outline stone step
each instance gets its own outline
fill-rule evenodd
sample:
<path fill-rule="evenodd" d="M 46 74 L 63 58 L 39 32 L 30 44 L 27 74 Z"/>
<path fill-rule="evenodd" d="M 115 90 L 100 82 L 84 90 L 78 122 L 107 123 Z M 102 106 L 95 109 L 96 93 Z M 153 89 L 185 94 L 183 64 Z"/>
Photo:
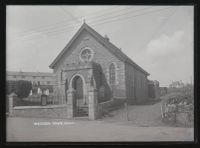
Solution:
<path fill-rule="evenodd" d="M 78 108 L 76 111 L 76 115 L 79 116 L 87 116 L 88 114 L 88 107 L 86 108 Z"/>

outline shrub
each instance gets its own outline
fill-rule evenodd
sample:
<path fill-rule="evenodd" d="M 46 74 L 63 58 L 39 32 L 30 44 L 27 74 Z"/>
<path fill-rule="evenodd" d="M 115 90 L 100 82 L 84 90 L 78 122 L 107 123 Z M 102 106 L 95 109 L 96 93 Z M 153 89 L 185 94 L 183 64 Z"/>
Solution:
<path fill-rule="evenodd" d="M 7 81 L 7 94 L 10 94 L 11 92 L 15 92 L 19 98 L 24 98 L 28 96 L 30 92 L 31 88 L 32 90 L 32 85 L 30 81 L 20 80 L 16 81 Z"/>
<path fill-rule="evenodd" d="M 182 124 L 184 123 L 186 126 L 191 125 L 192 125 L 193 121 L 193 106 L 194 108 L 193 99 L 193 89 L 189 88 L 180 88 L 182 89 L 178 89 L 178 91 L 175 91 L 168 95 L 168 98 L 162 103 L 164 103 L 163 105 L 164 107 L 166 103 L 166 106 L 168 107 L 164 108 L 165 116 L 163 119 L 164 122 L 173 123 L 174 123 L 177 125 L 181 123 Z M 190 118 L 191 116 L 191 120 Z"/>

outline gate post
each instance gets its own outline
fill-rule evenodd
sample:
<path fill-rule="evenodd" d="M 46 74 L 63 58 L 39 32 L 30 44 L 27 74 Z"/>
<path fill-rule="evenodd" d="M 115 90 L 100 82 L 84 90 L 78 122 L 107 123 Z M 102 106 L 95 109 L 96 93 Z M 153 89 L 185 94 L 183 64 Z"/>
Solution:
<path fill-rule="evenodd" d="M 67 114 L 68 118 L 73 118 L 75 113 L 75 108 L 74 110 L 75 102 L 75 90 L 72 88 L 68 90 L 67 93 L 67 99 L 68 97 L 67 102 Z"/>
<path fill-rule="evenodd" d="M 14 93 L 11 93 L 8 97 L 8 104 L 9 112 L 9 116 L 13 116 L 13 109 L 14 105 L 13 107 L 13 101 L 15 97 L 16 97 L 18 96 Z"/>
<path fill-rule="evenodd" d="M 89 94 L 89 101 L 88 105 L 89 113 L 89 118 L 90 120 L 94 120 L 98 118 L 98 109 L 97 94 L 97 89 L 93 88 L 95 87 L 90 87 Z"/>

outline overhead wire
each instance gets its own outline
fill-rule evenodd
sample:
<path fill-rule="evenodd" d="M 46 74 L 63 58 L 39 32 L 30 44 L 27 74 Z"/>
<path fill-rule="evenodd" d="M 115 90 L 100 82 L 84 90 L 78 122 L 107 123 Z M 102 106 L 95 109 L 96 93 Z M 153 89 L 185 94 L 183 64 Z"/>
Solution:
<path fill-rule="evenodd" d="M 38 29 L 37 31 L 43 32 L 46 33 L 56 32 L 61 30 L 61 32 L 64 28 L 64 30 L 67 29 L 72 29 L 76 27 L 78 27 L 81 25 L 74 25 L 74 22 L 71 23 L 73 24 L 69 24 L 69 21 L 68 24 L 67 24 L 63 27 L 60 28 L 56 27 L 55 29 L 43 28 L 45 29 Z M 106 13 L 106 19 L 105 16 L 105 15 L 100 15 L 104 17 L 104 18 L 102 18 L 95 16 L 93 20 L 92 18 L 91 21 L 88 21 L 91 23 L 100 21 L 108 19 L 115 17 L 119 17 L 123 15 L 130 14 L 130 12 L 125 12 L 127 13 L 120 14 L 114 13 L 114 16 L 107 16 L 107 15 Z M 130 11 L 135 12 L 136 12 L 152 8 L 153 6 L 145 8 L 142 9 L 132 10 Z M 122 10 L 126 10 L 127 8 L 126 9 L 118 10 L 117 11 L 117 12 L 121 12 Z M 30 33 L 26 35 L 22 35 L 22 37 L 29 35 L 31 35 L 31 33 Z M 36 32 L 33 32 L 33 36 L 34 34 Z M 89 18 L 91 17 L 86 17 Z"/>
<path fill-rule="evenodd" d="M 168 15 L 168 16 L 165 20 L 160 23 L 160 24 L 155 30 L 145 44 L 141 47 L 140 48 L 141 51 L 149 42 L 158 32 L 162 27 L 163 29 L 163 26 L 165 26 L 168 20 L 174 15 L 177 10 L 176 7 L 173 12 L 172 10 L 172 13 Z"/>
<path fill-rule="evenodd" d="M 168 8 L 163 8 L 158 10 L 158 9 L 151 11 L 150 11 L 140 14 L 132 16 L 121 18 L 119 18 L 114 20 L 110 19 L 112 20 L 109 19 L 107 22 L 106 19 L 104 19 L 104 21 L 100 23 L 95 24 L 92 26 L 95 26 L 107 23 L 117 21 L 131 18 L 143 15 L 148 14 L 154 12 L 160 11 L 171 8 L 172 7 L 166 7 Z M 68 28 L 67 30 L 63 29 L 65 30 L 61 29 L 63 30 L 60 30 L 61 32 L 56 31 L 55 33 L 57 34 L 58 33 L 63 33 L 63 31 L 65 32 L 69 31 L 69 32 L 74 30 L 78 28 L 73 28 L 76 26 L 72 27 L 71 28 L 73 29 Z M 51 32 L 46 32 L 46 34 L 50 33 L 54 33 L 54 31 L 49 31 Z M 106 22 L 104 22 L 105 20 Z M 71 30 L 68 30 L 69 29 Z"/>
<path fill-rule="evenodd" d="M 35 27 L 28 30 L 22 31 L 24 32 L 16 33 L 19 34 L 29 33 L 33 31 L 33 30 L 37 30 L 49 28 L 53 27 L 53 28 L 57 27 L 54 25 L 58 25 L 66 22 L 69 24 L 69 22 L 73 22 L 71 23 L 74 24 L 74 20 L 72 19 L 64 19 L 64 20 L 54 23 L 46 25 L 41 26 L 39 27 Z M 93 15 L 97 13 L 95 13 L 95 12 L 91 14 Z M 78 17 L 77 20 L 79 18 L 80 19 L 83 17 Z M 66 23 L 65 25 L 67 25 Z"/>

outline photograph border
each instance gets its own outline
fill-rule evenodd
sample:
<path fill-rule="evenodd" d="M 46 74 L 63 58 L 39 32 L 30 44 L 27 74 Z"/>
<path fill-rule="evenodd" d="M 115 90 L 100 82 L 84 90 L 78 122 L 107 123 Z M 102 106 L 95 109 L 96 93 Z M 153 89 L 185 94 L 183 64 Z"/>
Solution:
<path fill-rule="evenodd" d="M 200 89 L 199 84 L 199 75 L 200 77 L 198 63 L 200 53 L 198 49 L 200 49 L 198 41 L 200 41 L 199 34 L 200 30 L 199 29 L 198 16 L 199 18 L 199 4 L 198 0 L 169 0 L 163 1 L 165 0 L 156 0 L 152 1 L 144 0 L 134 0 L 133 2 L 125 0 L 118 0 L 114 2 L 110 1 L 98 1 L 93 2 L 91 1 L 73 0 L 50 0 L 46 1 L 42 0 L 4 0 L 2 5 L 0 9 L 1 21 L 1 35 L 0 33 L 1 39 L 1 45 L 0 43 L 1 49 L 1 67 L 5 70 L 4 73 L 1 70 L 1 82 L 2 86 L 4 81 L 4 87 L 1 87 L 2 91 L 0 92 L 6 92 L 6 63 L 6 6 L 13 5 L 45 5 L 43 6 L 50 5 L 175 5 L 187 5 L 194 6 L 194 142 L 188 141 L 167 141 L 149 142 L 143 141 L 145 142 L 122 142 L 124 141 L 116 142 L 92 142 L 94 141 L 88 142 L 47 142 L 6 142 L 6 119 L 5 110 L 6 112 L 5 103 L 5 94 L 1 93 L 1 122 L 3 132 L 1 132 L 1 142 L 4 146 L 31 145 L 153 145 L 151 144 L 158 145 L 181 145 L 194 144 L 198 144 L 198 136 L 199 130 L 198 126 L 199 114 L 198 112 L 199 102 L 198 98 Z"/>

